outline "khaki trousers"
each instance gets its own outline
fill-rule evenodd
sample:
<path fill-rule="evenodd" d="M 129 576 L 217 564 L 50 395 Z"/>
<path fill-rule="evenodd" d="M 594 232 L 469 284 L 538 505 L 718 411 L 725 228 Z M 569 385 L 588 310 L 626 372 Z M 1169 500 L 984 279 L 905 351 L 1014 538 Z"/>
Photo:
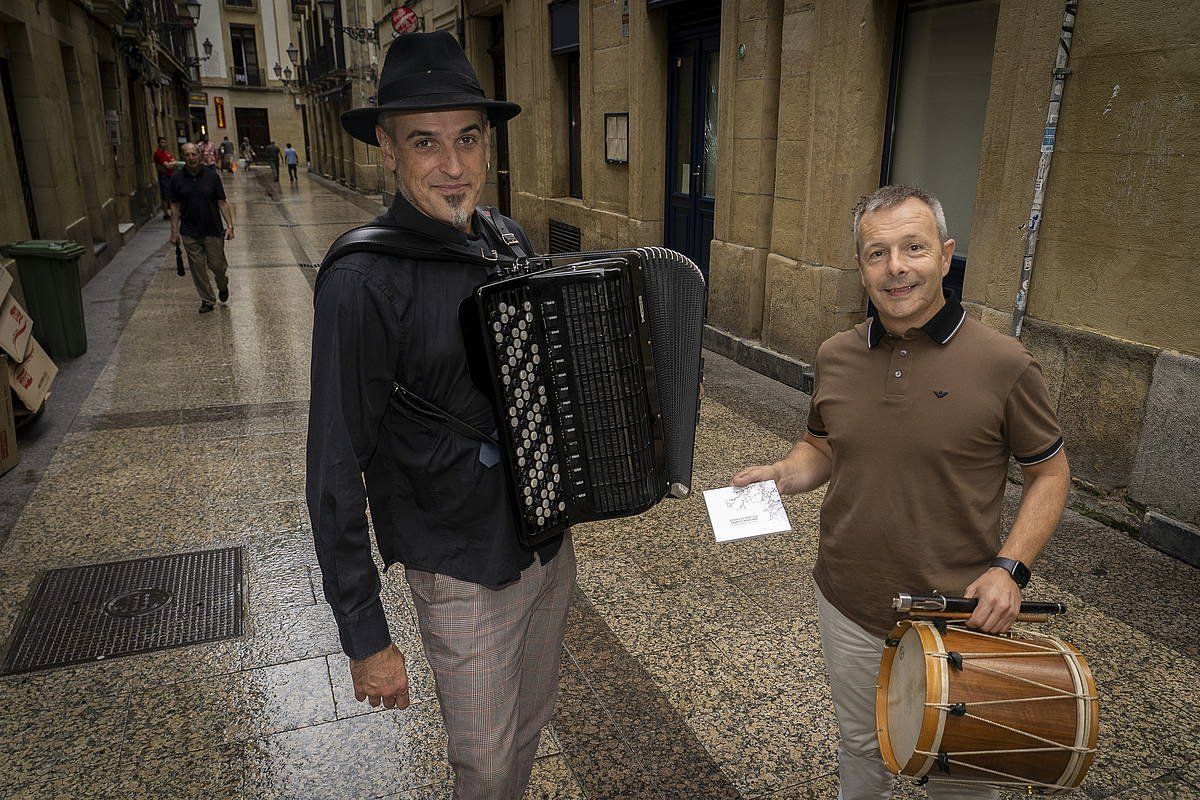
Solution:
<path fill-rule="evenodd" d="M 454 770 L 454 800 L 518 800 L 526 789 L 542 730 L 552 717 L 558 689 L 562 644 L 577 569 L 569 532 L 556 556 L 545 566 L 536 558 L 516 582 L 497 591 L 440 574 L 406 568 L 405 576 L 412 593 L 425 652 L 432 669 L 448 738 L 449 760 Z"/>
<path fill-rule="evenodd" d="M 184 247 L 195 287 L 202 301 L 211 304 L 216 304 L 216 297 L 207 271 L 212 270 L 215 277 L 218 290 L 228 289 L 227 264 L 224 249 L 224 236 L 208 236 L 201 238 L 181 237 Z"/>
<path fill-rule="evenodd" d="M 840 733 L 838 752 L 840 788 L 839 800 L 886 800 L 892 796 L 893 776 L 883 764 L 876 732 L 875 700 L 879 666 L 884 645 L 883 639 L 865 630 L 837 610 L 817 589 L 819 627 L 823 653 Z M 999 791 L 986 785 L 976 787 L 931 781 L 926 786 L 929 797 L 939 800 L 996 800 Z"/>

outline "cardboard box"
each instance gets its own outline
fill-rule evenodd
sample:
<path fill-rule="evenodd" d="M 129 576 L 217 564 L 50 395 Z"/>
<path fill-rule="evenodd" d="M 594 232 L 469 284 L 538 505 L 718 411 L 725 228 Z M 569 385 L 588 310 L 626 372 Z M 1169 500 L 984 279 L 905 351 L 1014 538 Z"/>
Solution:
<path fill-rule="evenodd" d="M 14 413 L 12 397 L 12 392 L 7 388 L 10 371 L 10 361 L 5 355 L 0 355 L 0 378 L 5 379 L 0 385 L 0 474 L 7 472 L 19 462 L 19 452 L 15 436 Z"/>
<path fill-rule="evenodd" d="M 16 362 L 23 361 L 28 351 L 29 344 L 32 340 L 32 335 L 33 322 L 25 311 L 16 300 L 13 295 L 9 294 L 4 299 L 0 307 L 0 348 L 5 352 Z"/>
<path fill-rule="evenodd" d="M 9 383 L 25 407 L 34 412 L 40 409 L 58 372 L 58 368 L 35 340 L 30 338 L 26 355 L 23 361 L 12 369 Z"/>

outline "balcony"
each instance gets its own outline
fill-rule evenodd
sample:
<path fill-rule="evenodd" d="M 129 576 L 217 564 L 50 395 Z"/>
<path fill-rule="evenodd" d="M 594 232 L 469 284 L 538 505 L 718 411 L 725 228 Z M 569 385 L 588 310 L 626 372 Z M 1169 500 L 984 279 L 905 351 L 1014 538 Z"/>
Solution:
<path fill-rule="evenodd" d="M 305 82 L 309 83 L 319 81 L 324 78 L 332 78 L 341 77 L 345 69 L 344 57 L 341 50 L 331 42 L 318 47 L 311 55 L 305 66 Z"/>
<path fill-rule="evenodd" d="M 266 86 L 266 76 L 265 71 L 255 66 L 236 66 L 230 67 L 231 85 L 237 87 L 241 87 L 262 88 Z"/>
<path fill-rule="evenodd" d="M 225 7 L 237 10 L 253 10 L 256 8 L 256 4 L 255 0 L 224 0 Z"/>

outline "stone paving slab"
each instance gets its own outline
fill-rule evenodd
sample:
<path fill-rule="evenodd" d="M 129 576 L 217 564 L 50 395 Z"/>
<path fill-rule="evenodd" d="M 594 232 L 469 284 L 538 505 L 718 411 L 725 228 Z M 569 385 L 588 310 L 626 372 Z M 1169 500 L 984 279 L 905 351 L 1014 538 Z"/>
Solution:
<path fill-rule="evenodd" d="M 191 283 L 175 276 L 163 226 L 147 226 L 126 250 L 149 261 L 123 268 L 143 282 L 125 291 L 111 346 L 74 365 L 79 415 L 72 413 L 40 465 L 20 479 L 28 482 L 0 548 L 0 627 L 6 635 L 40 569 L 229 545 L 246 549 L 247 634 L 237 639 L 0 680 L 0 796 L 27 798 L 449 798 L 449 771 L 436 697 L 400 569 L 384 575 L 382 597 L 396 642 L 410 659 L 414 706 L 405 712 L 377 710 L 356 702 L 331 615 L 323 599 L 302 492 L 311 309 L 311 271 L 298 265 L 319 256 L 339 230 L 372 217 L 370 201 L 355 202 L 308 176 L 285 190 L 251 176 L 228 179 L 229 198 L 246 226 L 231 246 L 231 302 L 201 318 Z M 710 353 L 692 499 L 662 503 L 643 516 L 576 529 L 580 579 L 566 640 L 560 703 L 535 765 L 530 798 L 771 798 L 793 800 L 836 797 L 835 729 L 818 641 L 812 580 L 821 492 L 785 499 L 793 532 L 718 545 L 707 526 L 699 489 L 724 485 L 740 466 L 777 459 L 803 430 L 808 397 Z M 1036 570 L 1030 595 L 1067 601 L 1073 612 L 1055 628 L 1089 657 L 1101 690 L 1101 751 L 1083 789 L 1089 798 L 1200 798 L 1200 613 L 1195 598 L 1200 572 L 1070 511 Z M 1021 491 L 1009 486 L 1005 511 L 1010 519 Z M 901 781 L 896 797 L 916 798 L 924 793 Z"/>

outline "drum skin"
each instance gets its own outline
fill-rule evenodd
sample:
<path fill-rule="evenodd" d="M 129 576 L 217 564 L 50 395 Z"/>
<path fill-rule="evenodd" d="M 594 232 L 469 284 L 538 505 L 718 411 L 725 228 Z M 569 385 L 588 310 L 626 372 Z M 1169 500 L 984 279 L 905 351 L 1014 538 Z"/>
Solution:
<path fill-rule="evenodd" d="M 932 622 L 904 620 L 892 632 L 881 662 L 877 692 L 877 729 L 882 756 L 890 771 L 910 777 L 1028 787 L 1053 795 L 1080 786 L 1093 759 L 1098 733 L 1098 704 L 1095 681 L 1081 653 L 1056 637 L 1020 631 L 1008 636 L 992 636 L 951 624 L 943 635 Z M 963 670 L 956 669 L 944 655 L 953 651 L 963 656 Z M 937 706 L 949 706 L 963 702 L 966 713 L 960 716 Z M 938 764 L 937 753 L 947 753 L 946 771 Z M 911 696 L 924 684 L 924 698 Z"/>

